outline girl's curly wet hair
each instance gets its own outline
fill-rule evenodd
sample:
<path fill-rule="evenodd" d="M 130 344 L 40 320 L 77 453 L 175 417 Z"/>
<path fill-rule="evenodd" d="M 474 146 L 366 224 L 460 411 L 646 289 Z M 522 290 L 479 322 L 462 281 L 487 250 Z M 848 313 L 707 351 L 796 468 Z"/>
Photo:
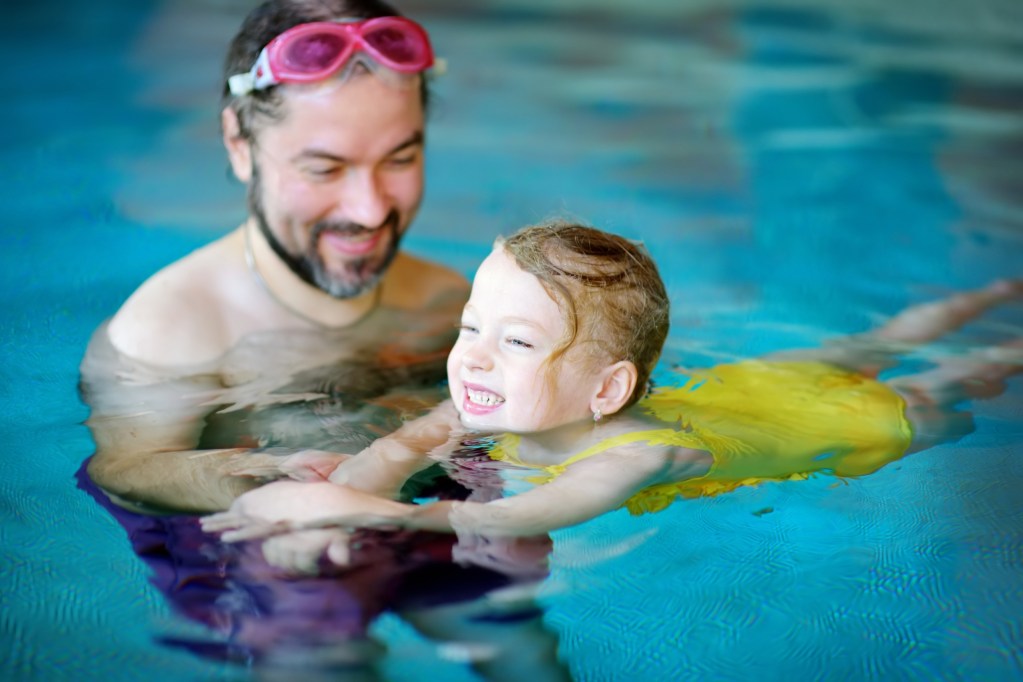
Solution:
<path fill-rule="evenodd" d="M 642 246 L 625 238 L 590 227 L 564 221 L 555 220 L 524 228 L 508 238 L 497 242 L 514 258 L 521 270 L 536 276 L 549 295 L 560 305 L 569 333 L 551 356 L 550 367 L 578 342 L 594 360 L 615 362 L 628 359 L 636 366 L 638 374 L 636 387 L 625 407 L 633 404 L 646 393 L 652 371 L 659 357 L 668 333 L 670 304 L 663 281 L 653 260 Z"/>

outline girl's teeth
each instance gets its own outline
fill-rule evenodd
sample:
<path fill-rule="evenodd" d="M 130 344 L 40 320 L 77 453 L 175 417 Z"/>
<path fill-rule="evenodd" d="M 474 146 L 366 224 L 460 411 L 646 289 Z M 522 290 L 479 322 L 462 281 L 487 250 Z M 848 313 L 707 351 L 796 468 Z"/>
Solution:
<path fill-rule="evenodd" d="M 486 406 L 491 406 L 500 404 L 504 402 L 504 399 L 492 393 L 488 392 L 466 389 L 470 401 L 476 404 Z"/>

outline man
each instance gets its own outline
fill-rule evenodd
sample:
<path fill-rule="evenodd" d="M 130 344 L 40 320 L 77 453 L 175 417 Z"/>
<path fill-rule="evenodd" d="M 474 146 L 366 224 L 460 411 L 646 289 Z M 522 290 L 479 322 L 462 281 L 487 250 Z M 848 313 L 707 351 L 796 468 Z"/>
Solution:
<path fill-rule="evenodd" d="M 352 453 L 376 433 L 354 425 L 400 417 L 394 406 L 422 406 L 419 393 L 394 395 L 395 385 L 426 386 L 438 381 L 468 284 L 458 273 L 399 251 L 399 244 L 419 208 L 423 190 L 425 75 L 434 58 L 425 31 L 378 0 L 271 0 L 252 12 L 232 42 L 225 65 L 222 133 L 233 173 L 248 186 L 249 217 L 238 229 L 161 270 L 142 285 L 93 339 L 82 365 L 83 393 L 93 412 L 89 422 L 98 446 L 88 472 L 120 505 L 204 512 L 223 508 L 255 482 L 237 474 L 254 463 L 245 446 L 317 447 Z M 394 426 L 377 423 L 377 433 Z M 350 417 L 338 426 L 339 413 Z"/>

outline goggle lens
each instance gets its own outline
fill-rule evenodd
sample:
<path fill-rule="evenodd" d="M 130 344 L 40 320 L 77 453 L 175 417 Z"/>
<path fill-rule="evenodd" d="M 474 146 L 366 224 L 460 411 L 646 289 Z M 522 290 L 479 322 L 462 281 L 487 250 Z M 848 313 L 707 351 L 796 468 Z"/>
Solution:
<path fill-rule="evenodd" d="M 334 68 L 339 58 L 344 52 L 348 46 L 349 40 L 341 34 L 319 33 L 304 36 L 288 43 L 287 48 L 281 55 L 283 64 L 287 69 L 310 74 L 323 72 Z"/>
<path fill-rule="evenodd" d="M 380 29 L 363 36 L 364 42 L 380 54 L 395 63 L 403 65 L 418 64 L 424 62 L 423 45 L 422 41 L 414 40 L 408 31 L 401 31 L 389 27 Z"/>
<path fill-rule="evenodd" d="M 420 73 L 433 65 L 433 55 L 426 32 L 416 23 L 402 17 L 380 17 L 359 22 L 315 22 L 294 26 L 270 42 L 261 52 L 250 72 L 231 76 L 227 82 L 232 93 L 238 96 L 279 83 L 294 82 L 309 82 L 322 79 L 339 70 L 354 53 L 364 50 L 371 59 L 390 69 L 404 73 Z"/>

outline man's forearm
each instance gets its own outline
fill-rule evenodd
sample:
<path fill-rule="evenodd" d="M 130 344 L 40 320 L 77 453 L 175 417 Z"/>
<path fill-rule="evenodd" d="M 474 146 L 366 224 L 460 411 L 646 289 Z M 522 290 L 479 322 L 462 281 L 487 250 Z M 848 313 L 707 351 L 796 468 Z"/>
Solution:
<path fill-rule="evenodd" d="M 112 496 L 118 504 L 138 510 L 143 509 L 157 513 L 174 511 L 204 513 L 226 509 L 241 494 L 256 487 L 260 483 L 254 479 L 230 475 L 231 463 L 248 451 L 244 449 L 225 449 L 121 454 L 98 452 L 88 466 L 89 475 L 95 483 Z"/>

